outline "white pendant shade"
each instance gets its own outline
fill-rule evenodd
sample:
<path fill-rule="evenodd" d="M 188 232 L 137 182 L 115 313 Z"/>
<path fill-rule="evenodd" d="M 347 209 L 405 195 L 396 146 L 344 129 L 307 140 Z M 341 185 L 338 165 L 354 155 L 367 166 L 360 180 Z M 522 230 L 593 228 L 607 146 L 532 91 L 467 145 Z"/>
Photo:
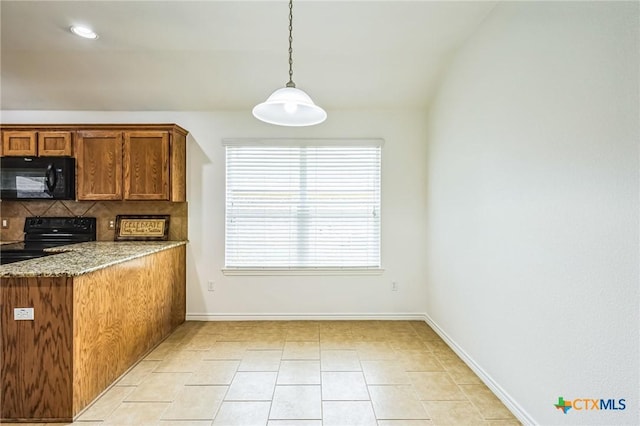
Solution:
<path fill-rule="evenodd" d="M 272 93 L 266 101 L 255 106 L 252 111 L 254 116 L 258 119 L 267 123 L 284 126 L 309 126 L 321 123 L 327 118 L 327 114 L 321 107 L 317 106 L 305 92 L 292 86 L 279 89 Z"/>
<path fill-rule="evenodd" d="M 293 75 L 292 44 L 293 38 L 292 34 L 293 22 L 293 0 L 289 0 L 289 47 L 288 51 L 289 55 L 289 80 L 284 88 L 279 89 L 272 93 L 266 101 L 255 106 L 252 112 L 255 117 L 260 120 L 267 123 L 283 126 L 292 126 L 296 127 L 305 126 L 309 126 L 321 123 L 326 120 L 327 114 L 322 108 L 314 104 L 312 100 L 304 91 L 297 89 L 293 80 Z"/>

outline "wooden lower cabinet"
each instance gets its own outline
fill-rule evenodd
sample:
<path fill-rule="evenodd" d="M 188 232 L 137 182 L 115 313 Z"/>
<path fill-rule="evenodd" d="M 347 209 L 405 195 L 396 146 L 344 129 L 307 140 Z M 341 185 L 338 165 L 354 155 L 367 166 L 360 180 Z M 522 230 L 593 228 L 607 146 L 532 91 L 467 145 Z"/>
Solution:
<path fill-rule="evenodd" d="M 129 368 L 185 320 L 185 246 L 183 245 L 132 260 L 103 269 L 75 277 L 2 278 L 0 291 L 1 301 L 2 341 L 0 417 L 2 421 L 69 422 Z M 33 307 L 35 320 L 31 321 L 15 321 L 12 312 L 18 307 Z"/>

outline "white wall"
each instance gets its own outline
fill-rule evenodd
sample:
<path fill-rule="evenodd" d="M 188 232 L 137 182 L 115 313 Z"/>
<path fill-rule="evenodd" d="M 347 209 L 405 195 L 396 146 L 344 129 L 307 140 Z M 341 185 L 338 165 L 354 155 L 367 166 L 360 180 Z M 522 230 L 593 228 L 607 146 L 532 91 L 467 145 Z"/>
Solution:
<path fill-rule="evenodd" d="M 431 320 L 515 406 L 523 420 L 540 424 L 639 424 L 638 212 L 639 71 L 638 3 L 580 2 L 508 2 L 500 3 L 453 61 L 429 115 L 427 243 L 427 312 Z M 552 406 L 561 395 L 567 400 L 578 398 L 626 398 L 626 411 L 569 411 L 566 415 Z"/>
<path fill-rule="evenodd" d="M 190 131 L 188 142 L 188 183 L 189 221 L 187 312 L 188 318 L 247 318 L 277 317 L 418 318 L 424 313 L 424 264 L 426 176 L 426 125 L 423 111 L 329 111 L 329 119 L 317 127 L 292 129 L 268 125 L 255 120 L 249 112 L 118 112 L 42 111 L 2 111 L 1 122 L 9 123 L 175 122 Z M 221 271 L 224 264 L 224 150 L 221 138 L 264 137 L 380 137 L 385 139 L 382 157 L 382 258 L 384 274 L 375 276 L 224 276 Z M 207 291 L 207 280 L 214 280 L 215 292 Z M 399 291 L 391 292 L 391 281 L 398 282 Z"/>

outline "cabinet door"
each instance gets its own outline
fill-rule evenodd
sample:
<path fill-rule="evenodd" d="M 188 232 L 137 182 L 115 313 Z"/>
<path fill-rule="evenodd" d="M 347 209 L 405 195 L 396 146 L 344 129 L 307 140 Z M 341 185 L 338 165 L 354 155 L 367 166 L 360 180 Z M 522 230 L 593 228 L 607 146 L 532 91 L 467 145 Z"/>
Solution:
<path fill-rule="evenodd" d="M 37 156 L 36 131 L 2 131 L 2 154 L 5 156 Z"/>
<path fill-rule="evenodd" d="M 77 131 L 77 200 L 122 200 L 122 149 L 123 139 L 122 132 L 116 131 Z"/>
<path fill-rule="evenodd" d="M 126 131 L 124 135 L 124 200 L 169 200 L 169 133 L 165 131 Z"/>
<path fill-rule="evenodd" d="M 70 131 L 42 131 L 38 133 L 38 156 L 72 156 L 72 140 Z"/>

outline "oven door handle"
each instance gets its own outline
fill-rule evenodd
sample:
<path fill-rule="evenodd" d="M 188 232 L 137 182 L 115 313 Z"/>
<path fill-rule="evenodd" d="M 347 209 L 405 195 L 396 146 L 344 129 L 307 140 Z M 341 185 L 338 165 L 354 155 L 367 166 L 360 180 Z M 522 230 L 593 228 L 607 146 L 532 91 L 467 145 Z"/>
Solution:
<path fill-rule="evenodd" d="M 57 176 L 55 168 L 55 165 L 52 163 L 47 166 L 47 168 L 45 174 L 45 183 L 49 194 L 53 195 L 53 193 L 57 184 Z"/>

